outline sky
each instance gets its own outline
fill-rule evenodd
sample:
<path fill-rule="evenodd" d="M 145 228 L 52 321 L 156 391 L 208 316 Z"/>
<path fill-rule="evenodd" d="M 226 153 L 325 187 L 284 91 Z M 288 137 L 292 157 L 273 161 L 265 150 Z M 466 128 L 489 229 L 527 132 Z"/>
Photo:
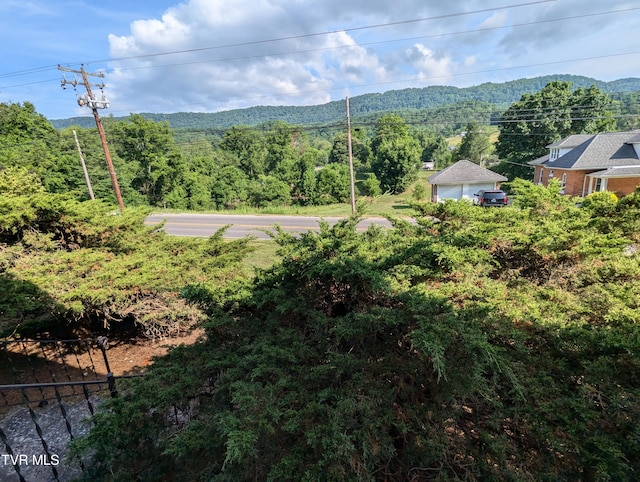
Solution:
<path fill-rule="evenodd" d="M 69 84 L 80 76 L 57 67 L 105 75 L 88 78 L 96 85 L 104 81 L 105 88 L 91 87 L 96 97 L 106 96 L 111 106 L 101 114 L 119 117 L 134 113 L 212 112 L 261 105 L 313 105 L 363 94 L 440 85 L 464 87 L 551 74 L 575 74 L 606 81 L 640 76 L 640 45 L 636 39 L 640 26 L 640 6 L 636 0 L 348 0 L 1 0 L 0 11 L 0 103 L 33 103 L 37 111 L 51 120 L 91 114 L 90 110 L 77 104 L 76 95 L 85 93 L 84 86 Z M 64 77 L 69 82 L 64 90 L 60 83 Z"/>

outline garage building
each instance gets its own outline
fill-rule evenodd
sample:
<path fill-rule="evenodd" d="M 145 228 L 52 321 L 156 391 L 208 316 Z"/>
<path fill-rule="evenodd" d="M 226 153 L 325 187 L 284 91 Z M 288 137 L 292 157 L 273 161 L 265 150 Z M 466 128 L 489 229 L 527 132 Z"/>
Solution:
<path fill-rule="evenodd" d="M 481 190 L 490 190 L 499 189 L 500 183 L 509 180 L 501 175 L 467 160 L 460 160 L 454 164 L 431 176 L 427 179 L 432 186 L 432 202 L 439 202 L 449 199 L 457 200 L 464 199 L 473 200 L 475 194 Z"/>

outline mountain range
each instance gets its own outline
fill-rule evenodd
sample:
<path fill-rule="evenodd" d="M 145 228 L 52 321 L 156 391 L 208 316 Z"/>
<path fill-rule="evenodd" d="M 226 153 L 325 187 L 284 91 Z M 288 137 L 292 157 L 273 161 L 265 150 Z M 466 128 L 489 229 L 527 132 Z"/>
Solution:
<path fill-rule="evenodd" d="M 351 116 L 354 120 L 367 118 L 389 112 L 420 111 L 467 103 L 480 103 L 493 106 L 497 110 L 502 110 L 520 99 L 523 94 L 536 92 L 552 81 L 572 81 L 574 88 L 595 86 L 615 98 L 621 95 L 640 91 L 640 78 L 628 78 L 607 82 L 581 76 L 559 74 L 532 78 L 525 78 L 502 83 L 486 83 L 471 87 L 461 88 L 450 86 L 432 86 L 421 88 L 412 88 L 360 95 L 349 99 Z M 142 113 L 143 117 L 157 121 L 167 121 L 173 129 L 225 129 L 235 125 L 254 126 L 274 121 L 285 121 L 293 125 L 329 124 L 343 121 L 345 117 L 345 100 L 339 100 L 320 105 L 306 106 L 260 106 L 210 113 L 183 112 L 166 114 L 150 113 Z M 73 118 L 52 120 L 52 124 L 58 129 L 74 125 L 89 128 L 95 125 L 92 117 L 71 117 Z M 127 119 L 123 117 L 115 119 Z"/>

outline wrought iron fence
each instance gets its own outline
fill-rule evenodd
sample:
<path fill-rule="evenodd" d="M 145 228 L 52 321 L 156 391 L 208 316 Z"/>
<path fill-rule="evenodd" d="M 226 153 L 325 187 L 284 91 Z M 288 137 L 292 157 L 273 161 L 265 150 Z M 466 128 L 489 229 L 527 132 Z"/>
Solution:
<path fill-rule="evenodd" d="M 0 340 L 0 436 L 0 449 L 4 447 L 4 451 L 0 454 L 0 480 L 14 480 L 26 482 L 28 477 L 32 480 L 66 480 L 75 476 L 84 469 L 81 462 L 74 468 L 62 467 L 60 454 L 71 440 L 86 432 L 88 426 L 82 421 L 93 416 L 96 404 L 104 395 L 117 396 L 116 379 L 135 375 L 114 375 L 110 368 L 107 351 L 108 341 L 104 336 L 93 339 L 71 340 Z"/>

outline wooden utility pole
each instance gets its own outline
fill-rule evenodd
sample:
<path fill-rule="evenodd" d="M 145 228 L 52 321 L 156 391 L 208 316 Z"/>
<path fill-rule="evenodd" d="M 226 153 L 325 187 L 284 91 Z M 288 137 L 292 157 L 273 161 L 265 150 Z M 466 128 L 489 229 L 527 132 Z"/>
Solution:
<path fill-rule="evenodd" d="M 91 200 L 95 199 L 90 179 L 85 162 L 81 148 L 78 139 L 77 135 L 75 130 L 72 130 L 73 134 L 76 145 L 79 155 L 84 174 L 88 189 Z"/>
<path fill-rule="evenodd" d="M 91 90 L 91 86 L 96 86 L 101 89 L 104 88 L 104 83 L 98 84 L 92 84 L 87 77 L 91 76 L 104 78 L 104 73 L 89 73 L 85 71 L 84 66 L 82 66 L 80 71 L 69 69 L 58 65 L 58 70 L 69 72 L 76 74 L 80 74 L 82 78 L 82 83 L 76 79 L 72 81 L 67 81 L 65 77 L 60 83 L 64 89 L 68 83 L 74 87 L 74 90 L 77 85 L 83 85 L 88 93 L 84 96 L 78 95 L 78 104 L 81 106 L 86 106 L 92 109 L 97 128 L 100 136 L 104 154 L 116 199 L 121 212 L 125 209 L 115 171 L 109 151 L 105 133 L 98 112 L 98 108 L 107 108 L 109 105 L 106 99 L 95 99 Z"/>
<path fill-rule="evenodd" d="M 346 98 L 346 107 L 347 129 L 348 151 L 349 160 L 350 182 L 350 192 L 352 215 L 356 215 L 355 190 L 354 170 L 353 165 L 352 142 L 350 117 L 349 100 L 348 95 Z"/>

